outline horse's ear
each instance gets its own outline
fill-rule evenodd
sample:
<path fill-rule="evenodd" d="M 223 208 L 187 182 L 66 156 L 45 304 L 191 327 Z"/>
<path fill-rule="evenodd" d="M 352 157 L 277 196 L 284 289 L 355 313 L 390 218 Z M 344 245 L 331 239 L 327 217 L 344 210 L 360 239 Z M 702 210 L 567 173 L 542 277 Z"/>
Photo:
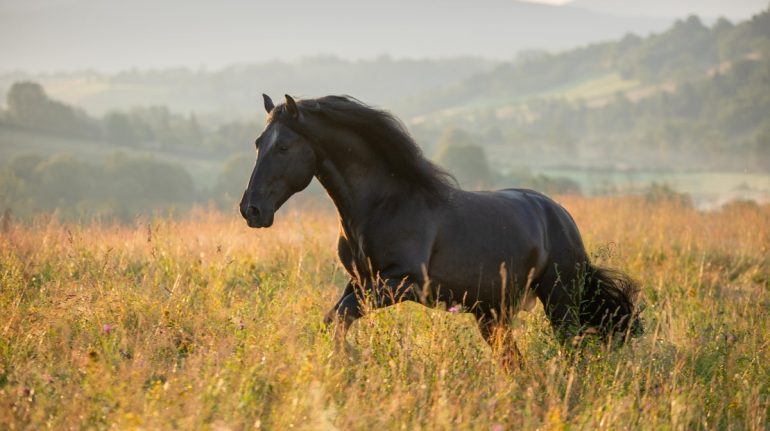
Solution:
<path fill-rule="evenodd" d="M 274 104 L 272 100 L 268 95 L 264 94 L 262 94 L 264 103 L 264 107 L 267 113 L 270 114 L 274 108 Z"/>
<path fill-rule="evenodd" d="M 286 101 L 286 105 L 288 113 L 295 119 L 298 118 L 299 114 L 297 106 L 295 101 L 292 97 L 287 94 L 285 96 Z"/>

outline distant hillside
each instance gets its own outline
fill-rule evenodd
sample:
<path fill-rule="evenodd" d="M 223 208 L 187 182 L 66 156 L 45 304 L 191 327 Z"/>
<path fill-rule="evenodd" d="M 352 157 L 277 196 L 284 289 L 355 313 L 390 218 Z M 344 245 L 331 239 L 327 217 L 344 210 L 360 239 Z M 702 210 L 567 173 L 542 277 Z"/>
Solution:
<path fill-rule="evenodd" d="M 257 121 L 231 122 L 215 127 L 209 127 L 200 124 L 194 115 L 186 116 L 173 113 L 163 106 L 137 108 L 123 112 L 112 112 L 100 117 L 91 116 L 80 109 L 51 98 L 39 84 L 32 82 L 18 82 L 13 84 L 7 96 L 5 109 L 0 109 L 0 165 L 16 158 L 31 154 L 46 156 L 65 154 L 74 156 L 79 160 L 100 163 L 118 151 L 133 157 L 142 157 L 150 155 L 160 161 L 183 164 L 193 176 L 196 186 L 209 187 L 213 184 L 224 161 L 233 154 L 253 151 L 253 141 L 260 127 Z"/>
<path fill-rule="evenodd" d="M 583 168 L 770 171 L 770 11 L 765 11 L 736 26 L 723 19 L 709 27 L 695 17 L 680 21 L 663 33 L 644 38 L 628 36 L 619 41 L 598 44 L 558 54 L 543 54 L 502 65 L 453 85 L 405 101 L 402 106 L 413 113 L 414 128 L 425 142 L 435 142 L 446 127 L 461 127 L 474 132 L 476 141 L 485 146 L 500 169 L 517 164 L 524 166 L 570 166 Z"/>
<path fill-rule="evenodd" d="M 567 5 L 604 13 L 622 15 L 669 17 L 681 17 L 695 14 L 708 19 L 713 19 L 721 17 L 726 17 L 730 19 L 746 19 L 767 6 L 768 2 L 764 0 L 679 0 L 675 1 L 667 0 L 573 0 Z"/>
<path fill-rule="evenodd" d="M 226 121 L 236 118 L 254 118 L 261 114 L 261 93 L 267 93 L 279 97 L 286 93 L 298 96 L 313 96 L 331 94 L 350 94 L 374 104 L 389 105 L 407 96 L 448 85 L 489 69 L 495 64 L 491 61 L 474 58 L 460 58 L 437 60 L 398 60 L 385 56 L 370 60 L 352 61 L 329 57 L 314 57 L 295 62 L 274 61 L 258 64 L 247 64 L 227 67 L 216 71 L 194 71 L 186 69 L 133 70 L 112 74 L 81 72 L 49 74 L 10 73 L 0 74 L 0 95 L 4 95 L 13 83 L 23 80 L 32 80 L 43 85 L 52 97 L 83 108 L 89 112 L 98 115 L 115 110 L 126 110 L 140 106 L 161 105 L 180 113 L 194 112 L 200 116 L 210 116 Z"/>
<path fill-rule="evenodd" d="M 500 106 L 519 102 L 533 97 L 575 95 L 578 88 L 592 85 L 592 81 L 605 80 L 609 76 L 617 77 L 604 94 L 596 89 L 588 97 L 612 96 L 617 91 L 632 93 L 636 97 L 652 94 L 655 90 L 670 89 L 677 83 L 701 78 L 738 60 L 764 52 L 770 43 L 770 14 L 766 10 L 748 21 L 735 25 L 724 19 L 709 27 L 696 17 L 681 20 L 664 32 L 646 37 L 628 35 L 617 41 L 601 43 L 556 54 L 538 53 L 520 57 L 517 61 L 500 64 L 491 71 L 474 75 L 458 83 L 408 99 L 402 104 L 414 114 L 425 114 L 438 111 Z"/>

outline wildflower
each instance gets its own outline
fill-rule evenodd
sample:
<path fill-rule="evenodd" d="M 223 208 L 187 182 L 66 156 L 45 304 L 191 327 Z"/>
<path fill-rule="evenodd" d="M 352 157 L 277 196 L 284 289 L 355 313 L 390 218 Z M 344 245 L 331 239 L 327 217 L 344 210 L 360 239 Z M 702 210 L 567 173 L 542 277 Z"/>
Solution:
<path fill-rule="evenodd" d="M 104 324 L 103 327 L 103 333 L 107 335 L 111 335 L 110 334 L 114 328 L 114 326 L 110 324 Z"/>
<path fill-rule="evenodd" d="M 451 313 L 458 313 L 462 311 L 462 307 L 460 304 L 456 304 L 448 309 L 447 311 Z"/>

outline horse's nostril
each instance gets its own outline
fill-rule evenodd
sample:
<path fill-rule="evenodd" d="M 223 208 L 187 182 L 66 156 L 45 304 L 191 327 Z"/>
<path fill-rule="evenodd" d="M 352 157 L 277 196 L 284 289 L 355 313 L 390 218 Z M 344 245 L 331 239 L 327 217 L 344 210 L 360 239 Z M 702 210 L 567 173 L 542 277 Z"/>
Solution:
<path fill-rule="evenodd" d="M 259 209 L 255 206 L 253 205 L 249 205 L 247 209 L 247 210 L 246 214 L 248 218 L 256 218 L 258 217 L 260 213 Z"/>

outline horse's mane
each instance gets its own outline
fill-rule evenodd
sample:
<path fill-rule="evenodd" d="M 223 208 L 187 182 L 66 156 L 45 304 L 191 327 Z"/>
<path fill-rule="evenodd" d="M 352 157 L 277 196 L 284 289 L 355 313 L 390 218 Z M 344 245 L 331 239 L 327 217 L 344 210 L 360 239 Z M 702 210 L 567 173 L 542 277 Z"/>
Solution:
<path fill-rule="evenodd" d="M 397 177 L 403 179 L 408 186 L 421 191 L 433 198 L 444 198 L 455 182 L 454 178 L 447 172 L 424 157 L 420 148 L 409 134 L 402 122 L 389 112 L 377 109 L 367 105 L 350 96 L 338 96 L 333 95 L 314 99 L 297 100 L 298 109 L 305 114 L 321 117 L 329 124 L 343 127 L 358 135 L 388 166 Z M 279 105 L 276 109 L 284 110 L 286 105 Z"/>

